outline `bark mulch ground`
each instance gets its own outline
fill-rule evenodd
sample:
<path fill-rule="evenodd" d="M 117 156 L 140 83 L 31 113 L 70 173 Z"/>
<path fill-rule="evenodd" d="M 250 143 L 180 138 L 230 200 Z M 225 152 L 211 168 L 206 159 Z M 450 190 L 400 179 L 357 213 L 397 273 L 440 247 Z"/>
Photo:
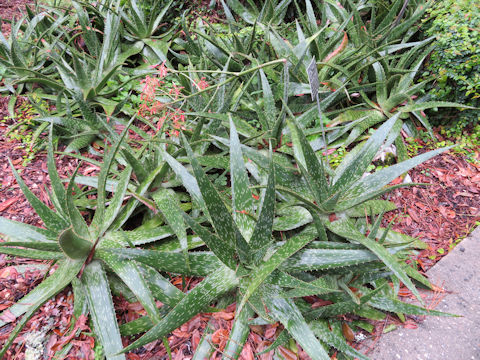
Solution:
<path fill-rule="evenodd" d="M 467 163 L 462 156 L 450 152 L 440 155 L 409 172 L 413 182 L 431 184 L 394 190 L 388 197 L 398 206 L 398 210 L 385 214 L 386 221 L 394 220 L 392 229 L 426 241 L 428 249 L 422 251 L 414 258 L 420 270 L 425 271 L 451 250 L 458 240 L 466 236 L 480 218 L 480 148 L 476 154 L 479 161 L 475 164 Z M 45 152 L 40 152 L 26 167 L 22 166 L 26 152 L 24 143 L 4 136 L 13 120 L 9 119 L 7 110 L 8 98 L 2 97 L 0 101 L 0 119 L 7 118 L 6 122 L 0 123 L 0 216 L 42 227 L 42 223 L 21 192 L 8 163 L 9 158 L 26 183 L 41 200 L 48 203 L 47 189 L 50 185 L 48 176 Z M 49 338 L 41 351 L 48 357 L 68 343 L 73 344 L 67 359 L 94 359 L 94 339 L 87 335 L 89 330 L 87 318 L 78 319 L 76 327 L 82 331 L 78 337 L 70 336 L 69 327 L 72 323 L 73 299 L 71 289 L 67 289 L 44 305 L 28 323 L 5 358 L 19 360 L 24 359 L 27 352 L 36 350 L 32 335 Z M 167 339 L 174 359 L 190 359 L 209 322 L 213 332 L 212 341 L 219 349 L 211 358 L 219 357 L 231 330 L 235 307 L 234 303 L 221 312 L 199 315 L 173 332 Z M 52 268 L 49 262 L 27 260 L 0 255 L 0 311 L 5 310 L 36 286 Z M 254 354 L 260 352 L 274 340 L 280 329 L 277 325 L 253 327 L 240 359 L 254 359 Z M 131 360 L 166 359 L 168 355 L 161 340 L 147 345 L 127 355 Z M 119 297 L 114 297 L 118 317 L 121 322 L 131 321 L 142 314 L 143 310 L 139 303 L 130 303 Z M 0 4 L 0 18 L 12 18 L 28 0 L 9 0 Z M 68 178 L 79 163 L 76 159 L 57 156 L 56 161 L 61 177 Z M 368 352 L 385 328 L 386 322 L 376 323 L 376 330 L 368 342 L 351 344 Z M 410 316 L 404 324 L 390 316 L 389 321 L 403 327 L 415 327 L 420 318 Z M 0 344 L 6 340 L 15 323 L 13 317 L 10 324 L 0 329 Z M 308 359 L 305 353 L 296 354 L 285 348 L 280 348 L 286 359 Z M 81 174 L 95 173 L 98 169 L 85 163 L 80 170 Z M 183 291 L 187 291 L 199 281 L 192 278 Z M 171 281 L 178 287 L 182 287 L 182 280 L 174 277 Z M 272 354 L 264 354 L 256 358 L 264 360 L 272 359 Z M 9 33 L 9 23 L 2 24 L 2 32 Z M 402 289 L 402 295 L 410 296 L 409 292 Z M 124 346 L 130 341 L 124 338 Z"/>

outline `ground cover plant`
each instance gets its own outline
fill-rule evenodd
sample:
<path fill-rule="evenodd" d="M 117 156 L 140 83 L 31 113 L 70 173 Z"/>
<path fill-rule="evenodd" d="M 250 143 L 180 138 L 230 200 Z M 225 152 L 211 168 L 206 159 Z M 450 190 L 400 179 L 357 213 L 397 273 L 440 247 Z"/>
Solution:
<path fill-rule="evenodd" d="M 224 2 L 225 24 L 215 26 L 182 17 L 181 29 L 172 23 L 159 26 L 171 3 L 157 8 L 146 28 L 144 8 L 133 0 L 123 8 L 120 2 L 102 2 L 97 7 L 73 1 L 73 8 L 54 8 L 52 17 L 29 11 L 25 22 L 14 22 L 10 40 L 1 39 L 5 90 L 18 94 L 33 94 L 55 105 L 54 116 L 39 108 L 40 132 L 48 129 L 48 169 L 52 185 L 50 200 L 53 211 L 30 192 L 16 172 L 15 178 L 47 229 L 1 219 L 0 230 L 5 236 L 0 252 L 14 256 L 53 260 L 58 268 L 19 302 L 0 314 L 1 326 L 22 316 L 2 350 L 3 355 L 26 322 L 44 302 L 70 284 L 75 292 L 75 318 L 89 314 L 102 357 L 123 359 L 125 353 L 164 337 L 200 313 L 236 302 L 234 326 L 221 349 L 225 358 L 239 357 L 251 327 L 279 323 L 284 327 L 268 350 L 278 352 L 292 337 L 312 359 L 329 359 L 333 348 L 347 357 L 367 358 L 345 342 L 347 324 L 340 316 L 350 314 L 369 319 L 382 319 L 386 314 L 448 315 L 397 300 L 401 285 L 421 300 L 414 284 L 430 287 L 428 280 L 404 262 L 412 251 L 426 248 L 424 243 L 381 226 L 384 213 L 396 207 L 378 196 L 407 184 L 388 185 L 410 169 L 446 150 L 442 148 L 410 158 L 406 153 L 393 165 L 367 174 L 375 157 L 394 142 L 400 150 L 408 124 L 429 126 L 422 113 L 426 108 L 463 105 L 452 103 L 415 101 L 426 83 L 413 82 L 432 39 L 409 41 L 416 33 L 408 30 L 423 14 L 423 8 L 410 6 L 406 10 L 415 19 L 402 21 L 401 1 L 388 11 L 360 4 L 306 4 L 306 9 L 295 24 L 281 24 L 289 2 L 266 2 L 255 19 L 237 1 Z M 68 151 L 86 148 L 104 159 L 100 162 L 72 154 L 101 168 L 97 176 L 71 176 L 66 189 L 54 167 L 54 135 L 68 140 Z M 125 323 L 117 323 L 111 292 L 141 303 L 145 315 Z M 322 87 L 320 107 L 326 116 L 318 117 L 316 105 L 308 100 L 306 65 L 315 55 Z M 169 274 L 200 278 L 196 286 L 186 294 L 166 280 Z M 332 170 L 324 157 L 340 146 L 350 151 Z M 206 358 L 214 352 L 207 332 L 193 358 Z M 307 299 L 324 303 L 313 311 Z M 326 137 L 320 132 L 322 122 L 328 124 Z M 122 342 L 121 335 L 131 338 L 127 347 Z M 241 32 L 242 20 L 251 25 Z M 61 30 L 51 31 L 54 21 Z M 394 18 L 395 26 L 384 33 Z M 282 5 L 282 12 L 271 11 Z"/>
<path fill-rule="evenodd" d="M 480 81 L 478 73 L 479 62 L 477 45 L 480 34 L 478 28 L 479 18 L 473 14 L 478 11 L 478 4 L 467 1 L 453 3 L 447 2 L 436 4 L 430 10 L 427 25 L 425 30 L 428 35 L 436 37 L 435 48 L 428 61 L 427 70 L 435 75 L 436 81 L 430 88 L 429 95 L 434 99 L 457 101 L 478 106 Z M 475 126 L 478 122 L 478 114 L 474 111 L 466 111 L 464 112 L 452 112 L 447 119 L 451 116 L 459 117 L 457 121 L 450 121 L 455 124 L 460 122 L 464 127 L 471 123 Z M 455 10 L 451 16 L 443 11 L 447 7 L 453 7 Z M 442 117 L 436 117 L 437 123 L 442 123 Z"/>

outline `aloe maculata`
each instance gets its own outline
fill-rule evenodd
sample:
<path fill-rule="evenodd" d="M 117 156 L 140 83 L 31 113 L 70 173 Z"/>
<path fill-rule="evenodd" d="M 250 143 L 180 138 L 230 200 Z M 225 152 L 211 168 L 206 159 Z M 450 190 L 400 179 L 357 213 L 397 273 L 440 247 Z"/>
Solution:
<path fill-rule="evenodd" d="M 132 169 L 129 165 L 119 173 L 113 195 L 107 202 L 105 194 L 107 179 L 125 134 L 126 130 L 105 156 L 97 181 L 98 193 L 95 215 L 89 227 L 75 205 L 72 193 L 76 171 L 72 177 L 66 190 L 54 166 L 52 145 L 48 150 L 48 168 L 52 185 L 51 199 L 56 211 L 52 210 L 44 204 L 29 190 L 12 165 L 12 169 L 19 185 L 32 206 L 43 221 L 47 229 L 42 229 L 2 218 L 0 220 L 0 232 L 6 235 L 5 242 L 1 242 L 0 253 L 29 258 L 53 260 L 58 266 L 55 271 L 34 289 L 6 311 L 20 319 L 0 353 L 1 357 L 29 319 L 42 304 L 71 284 L 74 288 L 76 317 L 87 311 L 89 311 L 95 332 L 108 359 L 125 359 L 125 355 L 114 355 L 122 350 L 122 343 L 111 296 L 111 292 L 107 275 L 115 274 L 135 295 L 142 305 L 153 323 L 160 321 L 160 314 L 155 303 L 155 298 L 163 298 L 164 303 L 173 305 L 172 299 L 178 300 L 181 293 L 158 273 L 147 266 L 132 261 L 126 262 L 112 254 L 105 253 L 105 249 L 123 247 L 136 242 L 119 228 L 128 218 L 125 214 L 126 206 L 122 205 L 129 187 Z M 155 174 L 136 186 L 136 191 L 141 195 L 154 179 Z M 160 287 L 168 294 L 164 297 L 155 295 Z M 76 306 L 85 302 L 89 305 L 82 310 L 82 306 Z M 0 320 L 0 326 L 4 326 L 6 322 Z"/>
<path fill-rule="evenodd" d="M 215 137 L 219 144 L 228 144 L 230 156 L 229 168 L 232 202 L 213 185 L 185 137 L 182 141 L 193 175 L 173 156 L 163 150 L 163 157 L 189 193 L 196 208 L 187 214 L 164 188 L 152 195 L 158 209 L 163 213 L 171 229 L 178 236 L 182 251 L 170 251 L 124 248 L 102 250 L 102 256 L 112 255 L 118 258 L 133 260 L 161 271 L 205 278 L 156 324 L 146 317 L 120 326 L 121 334 L 129 335 L 147 332 L 126 348 L 123 352 L 139 347 L 166 335 L 227 294 L 233 293 L 237 302 L 236 319 L 225 352 L 225 357 L 238 357 L 248 334 L 250 323 L 261 324 L 279 321 L 285 326 L 285 332 L 275 346 L 293 337 L 313 359 L 328 359 L 328 345 L 362 359 L 367 358 L 348 346 L 342 338 L 329 330 L 328 320 L 335 323 L 335 316 L 349 312 L 376 319 L 385 315 L 379 310 L 401 313 L 446 315 L 395 300 L 395 295 L 401 281 L 416 293 L 409 276 L 429 287 L 428 281 L 410 267 L 401 263 L 407 250 L 419 244 L 412 239 L 380 228 L 381 214 L 372 226 L 355 218 L 366 212 L 376 214 L 392 208 L 386 201 L 372 200 L 389 181 L 389 176 L 382 176 L 382 180 L 372 181 L 377 187 L 342 208 L 338 207 L 347 189 L 353 189 L 351 182 L 336 190 L 342 192 L 326 211 L 319 211 L 321 202 L 306 198 L 278 184 L 286 181 L 285 172 L 276 162 L 272 152 L 267 157 L 241 143 L 233 121 L 230 121 L 230 139 Z M 318 190 L 312 183 L 326 181 L 327 175 L 319 173 L 322 167 L 298 127 L 294 146 L 306 155 L 297 163 L 316 174 L 308 174 L 305 169 L 305 187 Z M 347 166 L 352 179 L 364 171 L 364 165 L 381 144 L 394 118 L 365 146 L 364 153 Z M 314 311 L 301 297 L 315 294 L 333 303 Z M 422 159 L 418 158 L 395 169 L 396 177 Z M 189 242 L 185 235 L 192 230 L 203 242 L 195 244 Z M 257 174 L 257 186 L 252 188 L 247 169 Z M 251 192 L 263 188 L 262 199 L 256 202 Z M 336 211 L 339 220 L 330 222 L 328 214 Z M 188 248 L 197 248 L 203 244 L 207 250 L 188 252 Z M 387 285 L 388 278 L 394 283 L 394 290 Z M 245 155 L 253 161 L 245 165 Z"/>
<path fill-rule="evenodd" d="M 97 207 L 89 227 L 75 205 L 72 195 L 75 173 L 65 190 L 54 166 L 52 146 L 48 153 L 48 166 L 52 184 L 51 200 L 57 211 L 51 210 L 34 196 L 13 169 L 22 190 L 45 224 L 46 230 L 4 219 L 0 219 L 0 232 L 8 237 L 0 248 L 0 252 L 16 256 L 54 260 L 59 264 L 55 272 L 8 310 L 17 317 L 23 315 L 2 351 L 2 355 L 29 318 L 46 301 L 70 284 L 74 287 L 76 304 L 86 301 L 96 335 L 108 359 L 123 359 L 124 353 L 164 336 L 213 304 L 233 293 L 237 302 L 236 320 L 224 356 L 238 357 L 248 334 L 250 323 L 262 324 L 279 321 L 286 327 L 274 347 L 293 337 L 313 359 L 328 359 L 329 346 L 362 359 L 367 358 L 348 346 L 343 338 L 329 329 L 336 324 L 335 315 L 350 313 L 377 319 L 385 315 L 380 310 L 401 313 L 440 315 L 444 314 L 397 301 L 395 296 L 401 281 L 415 292 L 410 277 L 428 286 L 428 282 L 412 268 L 402 263 L 407 250 L 419 245 L 414 240 L 379 227 L 381 214 L 372 226 L 360 219 L 365 212 L 375 214 L 392 208 L 390 203 L 371 199 L 385 191 L 384 187 L 390 180 L 437 152 L 415 158 L 380 175 L 356 181 L 380 146 L 395 118 L 379 129 L 363 147 L 361 152 L 329 177 L 299 128 L 291 122 L 290 130 L 298 166 L 303 176 L 294 168 L 285 168 L 273 151 L 265 153 L 242 144 L 233 121 L 229 123 L 230 138 L 215 137 L 217 147 L 228 145 L 230 160 L 228 164 L 232 198 L 218 191 L 200 164 L 209 162 L 197 157 L 184 136 L 182 141 L 183 149 L 172 155 L 160 146 L 161 161 L 151 173 L 141 175 L 138 184 L 130 181 L 131 165 L 119 172 L 115 164 L 123 150 L 126 129 L 106 154 L 97 181 Z M 112 287 L 119 288 L 143 305 L 148 316 L 118 326 L 111 298 Z M 142 202 L 161 214 L 167 226 L 159 226 L 149 221 L 132 232 L 120 229 Z M 189 294 L 182 293 L 167 281 L 158 271 L 205 277 Z M 333 303 L 313 311 L 301 297 L 316 295 Z M 123 350 L 119 335 L 131 335 L 147 332 Z M 170 181 L 159 188 L 148 189 L 158 176 Z M 193 171 L 193 175 L 179 161 L 183 151 Z M 171 191 L 181 184 L 190 195 L 190 200 L 180 193 Z M 107 179 L 113 186 L 114 195 L 106 202 Z M 166 177 L 166 165 L 173 171 L 174 178 Z M 154 300 L 159 300 L 166 305 L 158 310 Z M 339 220 L 331 222 L 328 214 L 335 213 Z M 147 249 L 140 246 L 154 241 L 158 243 Z M 135 196 L 122 206 L 127 193 Z M 116 180 L 106 178 L 113 172 L 119 174 Z M 197 151 L 206 151 L 200 144 L 196 144 Z M 389 278 L 394 285 L 393 290 L 387 283 Z M 255 192 L 262 196 L 255 201 Z"/>

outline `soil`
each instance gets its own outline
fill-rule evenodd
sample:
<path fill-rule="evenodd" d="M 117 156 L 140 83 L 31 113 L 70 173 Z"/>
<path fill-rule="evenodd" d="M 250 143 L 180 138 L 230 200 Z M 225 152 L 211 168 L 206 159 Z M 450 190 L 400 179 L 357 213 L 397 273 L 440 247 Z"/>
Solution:
<path fill-rule="evenodd" d="M 480 156 L 477 151 L 479 161 L 476 165 L 466 162 L 462 156 L 449 152 L 438 156 L 412 170 L 409 174 L 413 182 L 431 184 L 427 186 L 419 186 L 397 189 L 390 194 L 389 199 L 397 204 L 398 210 L 386 214 L 386 221 L 393 220 L 393 229 L 425 241 L 429 248 L 422 251 L 411 261 L 416 261 L 420 269 L 425 271 L 452 249 L 458 239 L 465 237 L 480 218 Z M 18 140 L 9 138 L 6 133 L 13 120 L 9 119 L 7 107 L 9 99 L 3 96 L 0 100 L 0 120 L 6 118 L 6 122 L 0 123 L 0 216 L 42 227 L 42 222 L 34 212 L 20 190 L 8 163 L 9 159 L 36 196 L 49 205 L 46 189 L 50 187 L 45 152 L 39 152 L 27 166 L 22 166 L 27 148 Z M 45 345 L 44 353 L 48 356 L 69 342 L 72 346 L 67 359 L 94 359 L 94 339 L 86 335 L 89 331 L 87 319 L 77 320 L 77 328 L 83 330 L 78 337 L 69 337 L 68 328 L 72 322 L 73 300 L 71 289 L 66 289 L 44 305 L 28 323 L 6 355 L 5 359 L 24 359 L 27 349 L 25 339 L 34 331 L 52 333 Z M 199 315 L 173 332 L 167 339 L 174 359 L 190 359 L 209 321 L 213 329 L 212 341 L 222 350 L 230 331 L 235 308 L 233 304 L 220 313 Z M 45 261 L 32 261 L 0 255 L 0 311 L 6 309 L 35 287 L 51 269 L 52 263 Z M 263 327 L 253 327 L 241 356 L 242 359 L 254 359 L 254 355 L 266 347 L 274 340 L 279 329 L 276 324 Z M 169 358 L 161 340 L 129 353 L 127 358 L 135 360 Z M 118 318 L 123 322 L 135 319 L 143 309 L 138 303 L 129 303 L 121 297 L 114 297 Z M 19 15 L 19 9 L 31 1 L 19 0 L 9 0 L 0 4 L 0 18 L 12 18 Z M 61 177 L 68 178 L 79 164 L 76 159 L 58 156 L 56 161 Z M 5 342 L 14 326 L 15 320 L 0 329 L 0 344 Z M 94 173 L 99 169 L 85 163 L 80 170 L 81 174 Z M 298 358 L 293 353 L 282 347 L 286 358 Z M 26 265 L 27 271 L 22 274 L 15 269 L 16 265 Z M 184 292 L 195 285 L 198 280 L 190 279 Z M 181 288 L 183 279 L 173 278 L 172 283 Z M 4 34 L 9 32 L 9 23 L 4 23 L 1 30 Z M 258 357 L 263 360 L 272 359 L 271 355 L 265 354 Z M 307 355 L 300 350 L 299 357 L 307 360 Z M 365 350 L 365 344 L 352 344 Z M 17 103 L 17 110 L 21 108 L 21 98 Z M 124 338 L 124 345 L 128 345 L 129 339 Z M 374 337 L 378 336 L 382 329 L 378 329 Z M 415 318 L 406 324 L 412 326 Z M 220 350 L 212 358 L 220 356 Z"/>

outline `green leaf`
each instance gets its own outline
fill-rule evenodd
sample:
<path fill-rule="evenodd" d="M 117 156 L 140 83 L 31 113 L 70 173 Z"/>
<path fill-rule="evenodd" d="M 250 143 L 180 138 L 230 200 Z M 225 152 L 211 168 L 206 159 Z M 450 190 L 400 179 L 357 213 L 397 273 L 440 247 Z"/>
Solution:
<path fill-rule="evenodd" d="M 150 243 L 159 240 L 167 238 L 173 235 L 173 233 L 169 227 L 165 226 L 164 227 L 146 228 L 140 227 L 136 229 L 131 231 L 127 231 L 119 230 L 107 232 L 103 238 L 111 240 L 125 247 L 129 246 L 130 242 L 134 245 L 140 245 Z M 102 242 L 98 245 L 102 246 Z M 178 241 L 176 248 L 178 247 Z"/>
<path fill-rule="evenodd" d="M 195 252 L 189 253 L 189 269 L 186 265 L 184 255 L 180 253 L 138 249 L 108 249 L 110 250 L 97 249 L 98 256 L 104 256 L 101 252 L 113 252 L 120 256 L 126 260 L 135 260 L 150 266 L 158 270 L 191 276 L 206 276 L 223 266 L 222 262 L 212 253 L 208 252 Z"/>
<path fill-rule="evenodd" d="M 210 359 L 215 349 L 215 348 L 211 340 L 213 331 L 214 331 L 213 326 L 207 324 L 196 350 L 193 356 L 192 360 L 201 360 Z"/>
<path fill-rule="evenodd" d="M 350 240 L 360 243 L 374 253 L 387 267 L 391 269 L 394 273 L 416 297 L 423 305 L 423 300 L 415 286 L 402 268 L 398 261 L 393 255 L 389 253 L 387 249 L 377 242 L 367 238 L 354 227 L 350 221 L 340 220 L 335 221 L 327 224 L 328 229 L 333 232 Z"/>
<path fill-rule="evenodd" d="M 330 330 L 327 322 L 325 321 L 317 320 L 309 323 L 310 327 L 316 336 L 329 345 L 346 354 L 352 357 L 363 360 L 369 360 L 369 358 L 356 350 L 350 346 L 345 342 L 344 338 L 337 336 L 334 332 Z"/>
<path fill-rule="evenodd" d="M 85 260 L 93 247 L 93 243 L 86 239 L 81 237 L 75 233 L 72 227 L 65 229 L 59 236 L 58 241 L 59 245 L 62 250 L 69 258 L 77 260 Z"/>
<path fill-rule="evenodd" d="M 459 316 L 453 314 L 441 312 L 436 310 L 426 308 L 415 305 L 402 302 L 396 299 L 389 298 L 385 296 L 376 295 L 367 303 L 375 308 L 382 310 L 391 312 L 400 313 L 419 315 L 442 316 Z"/>
<path fill-rule="evenodd" d="M 185 294 L 176 287 L 170 283 L 170 281 L 165 278 L 161 275 L 154 269 L 148 266 L 140 264 L 137 265 L 149 286 L 155 298 L 156 299 L 169 306 L 174 307 L 178 302 L 182 300 Z"/>
<path fill-rule="evenodd" d="M 399 116 L 399 113 L 398 113 L 381 125 L 362 147 L 354 160 L 349 165 L 335 182 L 330 192 L 331 194 L 348 189 L 351 185 L 360 179 L 372 161 L 383 142 L 386 138 L 391 128 L 392 128 Z"/>
<path fill-rule="evenodd" d="M 102 253 L 101 259 L 116 273 L 135 295 L 151 319 L 153 323 L 157 323 L 161 320 L 153 296 L 138 267 L 135 261 L 125 261 L 119 256 L 114 253 L 110 252 L 108 253 Z"/>
<path fill-rule="evenodd" d="M 152 196 L 158 208 L 161 212 L 172 230 L 178 238 L 181 248 L 184 254 L 186 263 L 188 268 L 188 244 L 185 224 L 182 213 L 177 200 L 173 191 L 169 189 L 165 189 L 161 188 L 155 192 Z"/>
<path fill-rule="evenodd" d="M 363 217 L 371 215 L 377 215 L 383 212 L 387 212 L 389 211 L 396 210 L 397 206 L 393 202 L 384 200 L 369 200 L 358 205 L 353 208 L 347 209 L 345 212 L 348 217 Z"/>
<path fill-rule="evenodd" d="M 8 309 L 8 311 L 16 317 L 18 317 L 30 310 L 33 305 L 31 304 L 40 304 L 37 308 L 43 304 L 46 301 L 59 292 L 70 283 L 71 279 L 80 271 L 83 262 L 67 259 L 60 262 L 58 267 L 52 275 L 51 275 L 26 295 Z M 4 326 L 7 322 L 0 320 L 0 327 Z M 6 310 L 0 314 L 0 318 L 7 311 Z"/>
<path fill-rule="evenodd" d="M 85 220 L 76 206 L 74 200 L 73 190 L 74 182 L 75 177 L 80 167 L 80 164 L 74 172 L 71 177 L 67 188 L 66 199 L 67 208 L 67 212 L 69 216 L 71 225 L 75 233 L 79 236 L 85 239 L 90 239 L 90 232 Z"/>
<path fill-rule="evenodd" d="M 338 291 L 338 286 L 335 278 L 327 276 L 319 278 L 310 282 L 303 281 L 283 271 L 275 271 L 268 280 L 269 283 L 283 287 L 292 288 L 292 290 L 290 290 L 285 293 L 285 297 L 289 298 L 323 294 Z"/>
<path fill-rule="evenodd" d="M 237 268 L 235 248 L 230 244 L 224 241 L 214 234 L 199 224 L 189 216 L 186 214 L 184 214 L 184 218 L 187 223 L 190 227 L 204 242 L 207 246 L 218 258 L 221 261 L 226 265 L 233 270 Z"/>
<path fill-rule="evenodd" d="M 197 203 L 206 214 L 208 214 L 208 210 L 199 187 L 197 181 L 194 176 L 191 175 L 184 166 L 169 154 L 161 148 L 161 152 L 164 159 L 168 164 L 176 175 L 181 179 L 183 185 L 191 196 Z"/>
<path fill-rule="evenodd" d="M 65 188 L 58 174 L 55 164 L 53 152 L 53 123 L 51 123 L 49 134 L 47 152 L 47 165 L 49 176 L 52 186 L 52 193 L 55 200 L 54 204 L 56 203 L 60 206 L 57 209 L 58 212 L 61 212 L 66 215 L 67 211 L 66 199 L 66 195 Z"/>
<path fill-rule="evenodd" d="M 143 336 L 125 348 L 123 352 L 131 351 L 133 349 L 140 347 L 164 336 L 186 322 L 200 312 L 213 301 L 217 299 L 221 295 L 233 289 L 238 283 L 235 273 L 229 268 L 222 266 L 215 272 L 206 278 L 201 282 L 170 311 L 162 320 Z"/>
<path fill-rule="evenodd" d="M 319 204 L 327 197 L 328 191 L 328 185 L 323 163 L 321 159 L 319 160 L 306 138 L 303 132 L 294 121 L 288 119 L 287 122 L 291 132 L 295 156 L 304 175 L 307 180 L 316 199 Z M 305 168 L 307 172 L 303 172 Z"/>
<path fill-rule="evenodd" d="M 81 280 L 86 292 L 91 318 L 94 326 L 94 331 L 102 346 L 107 360 L 127 360 L 123 354 L 117 355 L 123 348 L 109 285 L 104 269 L 99 261 L 94 261 L 86 266 Z"/>
<path fill-rule="evenodd" d="M 378 259 L 372 252 L 365 250 L 351 250 L 329 249 L 308 249 L 291 257 L 284 262 L 280 268 L 281 269 L 287 271 L 297 271 L 314 270 L 329 269 L 365 263 L 378 260 Z"/>
<path fill-rule="evenodd" d="M 8 159 L 10 165 L 13 173 L 23 193 L 35 211 L 43 221 L 48 229 L 59 232 L 63 230 L 69 226 L 66 221 L 37 198 L 30 190 L 26 185 L 17 172 L 10 159 Z"/>
<path fill-rule="evenodd" d="M 61 253 L 62 252 L 45 251 L 29 249 L 13 248 L 1 246 L 0 249 L 0 253 L 24 258 L 36 259 L 47 260 L 56 260 L 65 258 L 65 254 Z"/>
<path fill-rule="evenodd" d="M 44 250 L 51 251 L 60 252 L 61 250 L 57 242 L 41 242 L 19 241 L 8 241 L 6 242 L 0 242 L 0 247 L 9 247 L 7 246 L 16 247 L 22 247 L 30 249 Z"/>
<path fill-rule="evenodd" d="M 478 108 L 459 103 L 442 101 L 428 101 L 426 102 L 418 102 L 414 104 L 410 105 L 403 106 L 398 108 L 398 111 L 403 112 L 411 112 L 430 109 L 434 108 L 443 107 L 450 107 L 466 109 L 471 109 L 473 110 Z"/>
<path fill-rule="evenodd" d="M 110 226 L 110 230 L 115 230 L 120 228 L 130 217 L 140 202 L 137 199 L 133 198 L 124 206 L 113 222 Z M 139 196 L 143 196 L 147 191 L 152 183 L 157 177 L 161 173 L 165 170 L 164 164 L 161 164 L 151 172 L 149 174 L 147 178 L 137 188 L 135 193 Z"/>
<path fill-rule="evenodd" d="M 252 215 L 254 211 L 252 193 L 249 187 L 249 182 L 246 170 L 242 151 L 237 131 L 232 119 L 230 117 L 230 163 L 233 213 L 233 217 L 241 233 L 247 241 L 251 238 L 254 226 L 254 222 L 250 215 Z"/>
<path fill-rule="evenodd" d="M 254 313 L 251 308 L 247 305 L 240 313 L 237 309 L 234 323 L 230 332 L 229 338 L 223 352 L 223 356 L 228 359 L 237 359 L 240 355 L 244 345 L 250 332 L 250 328 L 248 324 L 249 318 L 253 316 Z"/>
<path fill-rule="evenodd" d="M 242 262 L 249 262 L 249 245 L 243 237 L 219 194 L 204 172 L 196 159 L 190 146 L 184 137 L 182 137 L 183 142 L 195 174 L 201 192 L 212 221 L 213 226 L 221 239 L 232 247 L 235 247 Z"/>
<path fill-rule="evenodd" d="M 287 240 L 286 243 L 276 250 L 274 254 L 266 261 L 256 268 L 245 281 L 248 285 L 239 306 L 239 310 L 240 312 L 250 297 L 272 272 L 278 268 L 283 262 L 304 247 L 313 240 L 314 236 L 308 236 L 297 235 Z"/>
<path fill-rule="evenodd" d="M 387 185 L 396 178 L 414 167 L 443 152 L 449 149 L 450 147 L 434 150 L 417 156 L 401 163 L 390 166 L 385 168 L 357 181 L 355 184 L 342 195 L 341 199 L 337 205 L 338 211 L 345 210 L 363 202 L 378 196 L 394 188 L 393 186 L 389 188 L 385 186 Z"/>
<path fill-rule="evenodd" d="M 268 294 L 263 297 L 265 304 L 275 318 L 282 323 L 290 334 L 302 347 L 305 352 L 314 360 L 329 360 L 330 358 L 327 352 L 315 336 L 303 317 L 300 311 L 292 300 L 282 298 L 279 293 L 278 295 Z"/>
<path fill-rule="evenodd" d="M 376 80 L 376 92 L 377 102 L 384 111 L 388 111 L 391 109 L 386 109 L 384 106 L 387 99 L 388 93 L 387 82 L 384 68 L 383 67 L 380 62 L 376 62 L 372 64 L 372 66 L 375 72 Z"/>
<path fill-rule="evenodd" d="M 31 225 L 26 224 L 14 221 L 1 217 L 0 218 L 0 233 L 18 240 L 33 242 L 45 242 L 54 241 L 57 236 L 57 232 L 35 227 Z"/>
<path fill-rule="evenodd" d="M 272 231 L 275 212 L 275 170 L 273 164 L 273 160 L 270 160 L 270 164 L 269 175 L 267 183 L 267 187 L 265 191 L 258 220 L 255 226 L 251 239 L 250 244 L 257 265 L 265 253 L 267 247 L 272 241 Z"/>
<path fill-rule="evenodd" d="M 286 231 L 296 229 L 302 226 L 312 222 L 312 216 L 308 210 L 301 206 L 289 206 L 281 209 L 277 210 L 277 216 L 274 221 L 273 228 L 276 231 Z"/>
<path fill-rule="evenodd" d="M 106 227 L 103 224 L 105 212 L 106 192 L 106 186 L 107 178 L 113 163 L 122 143 L 123 140 L 128 131 L 129 127 L 135 118 L 134 116 L 125 127 L 118 139 L 115 142 L 104 157 L 104 163 L 103 163 L 98 176 L 97 206 L 96 209 L 95 214 L 92 220 L 91 227 L 95 229 L 95 233 L 94 237 L 97 237 L 101 235 L 101 231 Z"/>
<path fill-rule="evenodd" d="M 261 80 L 263 94 L 264 106 L 264 113 L 268 127 L 267 129 L 263 129 L 264 131 L 272 129 L 273 125 L 274 125 L 277 113 L 274 99 L 272 91 L 263 69 L 260 69 L 259 72 Z"/>
<path fill-rule="evenodd" d="M 129 183 L 130 177 L 133 169 L 129 166 L 127 166 L 120 175 L 118 181 L 116 188 L 114 192 L 114 195 L 110 201 L 110 203 L 105 212 L 104 217 L 102 221 L 102 227 L 100 233 L 103 233 L 108 230 L 108 229 L 115 220 L 117 216 L 122 208 L 123 201 L 124 201 Z"/>

